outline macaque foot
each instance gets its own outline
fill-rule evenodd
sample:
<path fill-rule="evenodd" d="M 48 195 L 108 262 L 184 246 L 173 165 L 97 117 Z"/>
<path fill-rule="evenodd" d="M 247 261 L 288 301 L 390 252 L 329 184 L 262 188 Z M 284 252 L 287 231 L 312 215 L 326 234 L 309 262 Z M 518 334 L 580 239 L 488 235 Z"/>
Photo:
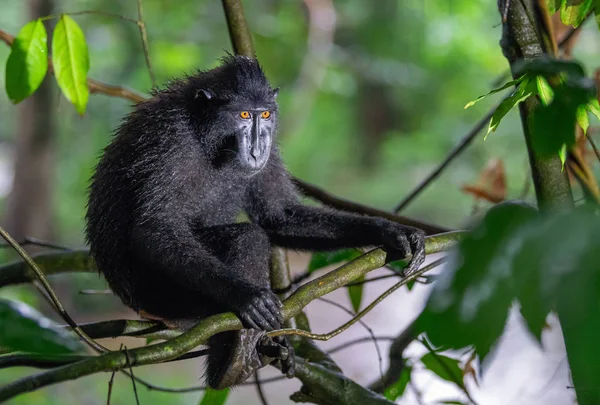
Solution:
<path fill-rule="evenodd" d="M 265 331 L 256 329 L 243 329 L 236 332 L 233 348 L 231 352 L 231 357 L 227 363 L 228 365 L 216 379 L 215 389 L 222 389 L 231 386 L 240 384 L 244 382 L 257 370 L 271 363 L 278 362 L 283 373 L 289 378 L 294 377 L 294 362 L 293 349 L 286 338 L 282 337 L 271 338 L 267 336 Z"/>

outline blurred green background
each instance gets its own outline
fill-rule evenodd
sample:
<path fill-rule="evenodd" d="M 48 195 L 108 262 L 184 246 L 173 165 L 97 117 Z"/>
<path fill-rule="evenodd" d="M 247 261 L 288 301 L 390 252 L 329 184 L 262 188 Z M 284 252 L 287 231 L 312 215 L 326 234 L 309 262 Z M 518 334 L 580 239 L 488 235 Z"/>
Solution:
<path fill-rule="evenodd" d="M 473 0 L 434 1 L 430 0 L 244 0 L 244 4 L 259 59 L 273 85 L 281 87 L 279 98 L 281 117 L 279 140 L 288 169 L 296 176 L 334 194 L 390 211 L 412 188 L 416 186 L 499 98 L 486 100 L 465 111 L 464 104 L 491 89 L 495 78 L 508 68 L 498 44 L 502 29 L 495 1 Z M 81 117 L 59 93 L 53 78 L 48 77 L 43 107 L 29 100 L 15 107 L 0 91 L 0 206 L 4 222 L 17 237 L 34 236 L 73 246 L 82 245 L 87 184 L 99 154 L 130 105 L 127 100 L 92 94 L 86 114 Z M 144 0 L 144 15 L 149 37 L 149 52 L 159 85 L 166 84 L 170 78 L 213 67 L 231 47 L 220 0 Z M 474 182 L 491 157 L 504 161 L 509 199 L 520 196 L 529 167 L 517 115 L 513 110 L 496 132 L 477 140 L 404 214 L 449 227 L 463 227 L 474 209 L 473 197 L 461 191 L 461 186 Z M 136 24 L 119 19 L 91 14 L 73 16 L 83 29 L 89 46 L 91 67 L 89 76 L 106 83 L 122 85 L 147 93 L 151 86 Z M 0 29 L 16 35 L 23 24 L 51 8 L 53 13 L 95 10 L 137 18 L 136 0 L 0 0 Z M 55 278 L 58 291 L 80 320 L 106 319 L 106 308 L 120 308 L 112 297 L 78 297 L 76 288 L 105 288 L 97 275 Z M 107 375 L 24 396 L 13 403 L 25 404 L 104 403 Z M 600 65 L 599 37 L 592 21 L 585 24 L 574 56 L 592 69 Z M 195 403 L 198 397 L 148 393 L 142 388 L 145 403 Z M 35 305 L 39 302 L 28 287 L 3 290 L 2 296 L 17 297 Z M 115 403 L 130 403 L 130 387 L 125 382 L 115 389 Z M 5 65 L 10 49 L 0 43 L 0 87 L 4 88 Z M 145 374 L 161 375 L 160 382 L 166 385 L 180 380 L 173 372 L 160 374 L 161 366 Z M 15 378 L 15 371 L 0 372 L 0 384 Z M 12 185 L 20 170 L 25 173 L 19 192 Z M 29 135 L 33 142 L 21 142 Z"/>

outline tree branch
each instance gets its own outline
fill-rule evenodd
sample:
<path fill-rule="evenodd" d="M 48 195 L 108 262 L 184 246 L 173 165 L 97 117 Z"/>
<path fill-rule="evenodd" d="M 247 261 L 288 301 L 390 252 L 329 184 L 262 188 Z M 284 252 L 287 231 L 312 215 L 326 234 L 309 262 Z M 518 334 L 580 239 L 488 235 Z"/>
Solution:
<path fill-rule="evenodd" d="M 80 249 L 72 251 L 43 253 L 32 255 L 32 257 L 35 262 L 45 275 L 72 272 L 97 272 L 95 264 L 89 253 L 89 249 Z M 33 271 L 25 261 L 18 260 L 13 262 L 0 266 L 0 288 L 5 286 L 30 282 L 36 279 L 35 273 Z"/>
<path fill-rule="evenodd" d="M 217 333 L 241 329 L 243 325 L 233 313 L 225 313 L 212 316 L 202 320 L 195 327 L 168 341 L 149 346 L 128 350 L 129 364 L 135 366 L 164 362 L 178 357 L 195 348 Z M 304 307 L 313 300 L 331 292 L 384 265 L 386 254 L 382 249 L 376 249 L 349 263 L 302 286 L 285 301 L 282 311 L 284 318 L 288 319 L 300 313 Z M 0 401 L 7 400 L 17 395 L 53 384 L 104 371 L 119 370 L 129 366 L 127 358 L 123 352 L 110 352 L 15 381 L 0 388 Z M 462 233 L 456 232 L 429 237 L 426 241 L 426 252 L 437 253 L 448 249 L 453 246 Z M 331 377 L 319 373 L 311 377 L 307 375 L 309 370 L 320 371 L 320 366 L 314 369 L 306 365 L 298 375 L 305 383 L 318 377 L 327 379 Z M 332 385 L 319 389 L 330 390 Z"/>
<path fill-rule="evenodd" d="M 240 0 L 222 0 L 223 7 L 226 18 L 233 49 L 236 54 L 246 56 L 252 58 L 256 58 L 256 56 L 250 32 L 245 18 L 242 4 Z"/>
<path fill-rule="evenodd" d="M 416 227 L 424 231 L 430 235 L 451 231 L 447 228 L 423 222 L 370 207 L 349 201 L 333 196 L 325 191 L 315 186 L 305 182 L 295 177 L 293 180 L 295 184 L 302 193 L 330 207 L 346 211 L 372 216 L 381 217 L 408 226 Z"/>
<path fill-rule="evenodd" d="M 403 353 L 410 343 L 411 343 L 416 339 L 417 335 L 414 327 L 415 323 L 414 321 L 409 325 L 394 339 L 389 351 L 389 366 L 383 377 L 372 383 L 368 387 L 373 391 L 382 393 L 389 387 L 398 381 L 406 365 L 404 360 Z"/>

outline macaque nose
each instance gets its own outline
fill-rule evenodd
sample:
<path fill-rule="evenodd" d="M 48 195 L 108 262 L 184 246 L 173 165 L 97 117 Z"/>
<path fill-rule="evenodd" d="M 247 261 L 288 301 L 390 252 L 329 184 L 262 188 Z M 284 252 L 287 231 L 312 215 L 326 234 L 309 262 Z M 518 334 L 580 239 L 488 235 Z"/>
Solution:
<path fill-rule="evenodd" d="M 257 161 L 261 153 L 260 148 L 260 120 L 257 118 L 255 118 L 252 128 L 252 133 L 251 146 L 250 155 Z"/>

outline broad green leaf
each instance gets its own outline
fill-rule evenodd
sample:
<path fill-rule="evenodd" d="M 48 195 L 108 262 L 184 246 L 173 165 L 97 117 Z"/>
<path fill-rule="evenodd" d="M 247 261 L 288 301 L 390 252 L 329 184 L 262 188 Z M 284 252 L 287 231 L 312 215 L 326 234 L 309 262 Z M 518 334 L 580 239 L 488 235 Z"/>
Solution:
<path fill-rule="evenodd" d="M 489 96 L 516 85 L 522 82 L 526 77 L 527 76 L 523 75 L 518 78 L 518 79 L 510 81 L 506 83 L 500 87 L 492 90 L 486 94 L 480 96 L 476 99 L 472 101 L 471 101 L 465 105 L 464 109 L 466 109 L 472 106 L 481 100 Z"/>
<path fill-rule="evenodd" d="M 543 105 L 545 106 L 550 105 L 554 97 L 554 92 L 552 88 L 544 77 L 539 74 L 536 78 L 537 92 Z"/>
<path fill-rule="evenodd" d="M 578 27 L 585 19 L 587 15 L 592 9 L 594 5 L 592 0 L 563 0 L 563 3 L 560 12 L 561 21 L 566 25 L 571 25 L 574 27 Z"/>
<path fill-rule="evenodd" d="M 451 382 L 462 388 L 464 387 L 463 375 L 459 365 L 459 361 L 455 359 L 435 353 L 430 352 L 421 357 L 421 361 L 427 369 L 428 369 L 444 380 Z"/>
<path fill-rule="evenodd" d="M 229 387 L 222 390 L 216 390 L 208 388 L 205 392 L 199 404 L 200 405 L 221 405 L 225 404 L 230 391 Z"/>
<path fill-rule="evenodd" d="M 578 125 L 582 128 L 584 135 L 587 135 L 587 130 L 589 126 L 589 119 L 586 106 L 582 104 L 577 107 L 576 114 L 576 118 Z"/>
<path fill-rule="evenodd" d="M 48 69 L 48 59 L 47 36 L 46 29 L 40 19 L 28 23 L 20 30 L 11 47 L 11 51 L 6 64 L 6 91 L 9 98 L 14 104 L 18 103 L 31 95 L 38 89 L 45 77 Z"/>
<path fill-rule="evenodd" d="M 344 249 L 340 250 L 331 252 L 318 252 L 313 255 L 309 264 L 308 268 L 308 272 L 311 273 L 316 270 L 337 263 L 350 261 L 358 257 L 362 254 L 360 250 L 354 249 Z"/>
<path fill-rule="evenodd" d="M 355 313 L 359 313 L 363 293 L 364 283 L 361 284 L 348 286 L 348 291 L 351 303 Z M 365 280 L 364 275 L 356 280 L 356 282 L 360 282 Z"/>
<path fill-rule="evenodd" d="M 61 354 L 77 352 L 82 349 L 80 342 L 70 335 L 56 326 L 53 322 L 25 304 L 19 302 L 0 299 L 0 341 L 0 346 L 19 351 L 46 354 Z"/>
<path fill-rule="evenodd" d="M 596 98 L 592 98 L 592 100 L 587 103 L 586 106 L 587 110 L 593 114 L 600 120 L 600 104 Z"/>
<path fill-rule="evenodd" d="M 524 222 L 539 215 L 536 210 L 527 205 L 509 202 L 496 205 L 490 209 L 480 224 L 464 237 L 451 255 L 451 259 L 443 272 L 435 283 L 425 309 L 417 321 L 417 330 L 425 332 L 434 346 L 458 349 L 473 345 L 482 362 L 503 331 L 510 306 L 514 299 L 512 265 L 513 257 L 518 253 L 519 241 L 514 235 Z"/>
<path fill-rule="evenodd" d="M 551 217 L 538 219 L 537 232 L 524 243 L 521 253 L 516 257 L 515 268 L 537 273 L 536 277 L 539 281 L 535 286 L 520 294 L 519 300 L 535 291 L 536 306 L 542 306 L 543 310 L 534 309 L 538 314 L 534 321 L 540 328 L 542 312 L 551 308 L 557 310 L 565 340 L 570 368 L 579 403 L 596 403 L 600 395 L 600 386 L 596 383 L 600 370 L 600 353 L 597 349 L 600 330 L 600 274 L 597 267 L 600 262 L 600 219 L 593 208 L 584 208 L 558 214 Z M 530 315 L 522 310 L 530 329 L 532 322 L 528 319 Z"/>
<path fill-rule="evenodd" d="M 541 105 L 537 107 L 533 113 L 531 121 L 532 142 L 534 150 L 543 155 L 553 155 L 559 153 L 565 144 L 568 148 L 575 143 L 575 126 L 577 118 L 577 113 L 579 106 L 587 104 L 590 99 L 590 90 L 583 81 L 570 80 L 563 83 L 554 89 L 555 95 L 551 104 L 547 106 Z"/>
<path fill-rule="evenodd" d="M 384 390 L 384 396 L 388 399 L 393 401 L 402 396 L 411 378 L 412 366 L 405 365 L 398 380 L 390 386 Z"/>
<path fill-rule="evenodd" d="M 88 50 L 84 35 L 81 29 L 73 19 L 67 15 L 62 15 L 59 20 L 54 31 L 52 42 L 52 58 L 55 75 L 58 85 L 65 96 L 75 107 L 79 114 L 84 114 L 87 105 L 89 94 L 89 90 L 87 84 L 87 74 L 89 70 L 89 59 Z"/>
<path fill-rule="evenodd" d="M 600 27 L 600 0 L 595 0 L 595 9 L 594 7 L 595 13 L 595 19 L 599 29 Z"/>
<path fill-rule="evenodd" d="M 502 101 L 495 111 L 490 122 L 486 136 L 491 132 L 495 131 L 501 121 L 512 108 L 532 95 L 535 90 L 535 84 L 529 79 L 525 79 L 518 86 L 513 94 Z"/>
<path fill-rule="evenodd" d="M 556 11 L 560 9 L 561 4 L 561 0 L 547 0 L 547 5 L 548 11 L 550 14 L 554 14 Z"/>
<path fill-rule="evenodd" d="M 449 264 L 435 285 L 424 311 L 417 321 L 418 331 L 425 331 L 434 345 L 457 348 L 474 345 L 482 360 L 500 335 L 511 303 L 517 298 L 521 305 L 521 311 L 531 332 L 539 339 L 548 312 L 554 309 L 558 311 L 567 348 L 567 354 L 578 399 L 583 403 L 594 403 L 580 398 L 600 399 L 600 386 L 596 383 L 600 370 L 600 352 L 597 347 L 600 330 L 600 274 L 600 217 L 595 207 L 585 206 L 566 211 L 538 213 L 530 208 L 512 203 L 494 206 L 475 229 L 461 241 L 454 255 L 454 261 Z"/>

